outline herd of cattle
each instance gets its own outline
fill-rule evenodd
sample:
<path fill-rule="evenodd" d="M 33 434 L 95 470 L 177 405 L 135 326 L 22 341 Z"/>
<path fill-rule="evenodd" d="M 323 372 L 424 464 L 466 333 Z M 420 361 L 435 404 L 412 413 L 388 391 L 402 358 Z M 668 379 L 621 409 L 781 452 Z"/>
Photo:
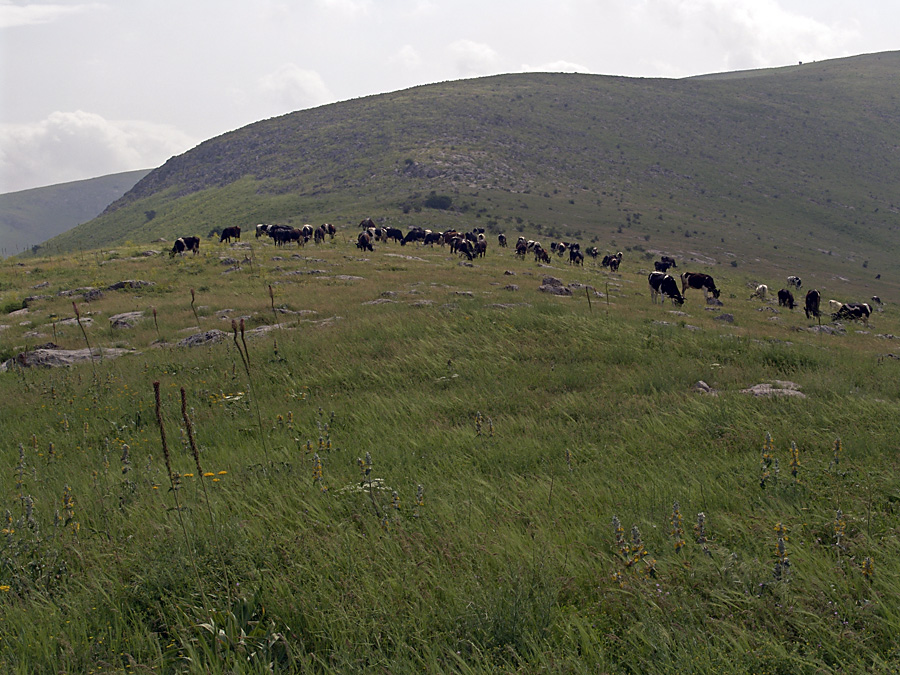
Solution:
<path fill-rule="evenodd" d="M 360 222 L 356 245 L 360 250 L 373 251 L 375 242 L 398 242 L 402 246 L 412 242 L 419 242 L 423 245 L 449 246 L 450 251 L 471 260 L 486 255 L 487 241 L 483 228 L 475 228 L 470 232 L 459 232 L 453 229 L 440 232 L 413 226 L 405 235 L 399 228 L 378 226 L 370 217 Z M 664 303 L 667 298 L 674 304 L 683 305 L 687 289 L 702 290 L 707 301 L 710 294 L 717 300 L 721 294 L 711 275 L 700 273 L 685 272 L 680 275 L 680 286 L 668 270 L 677 267 L 675 259 L 669 256 L 661 256 L 660 260 L 654 262 L 654 270 L 648 277 L 651 301 Z M 585 253 L 595 260 L 600 256 L 596 246 L 588 248 L 583 252 L 577 242 L 553 241 L 548 252 L 541 243 L 520 236 L 515 245 L 515 255 L 522 258 L 532 253 L 536 262 L 551 263 L 551 252 L 561 257 L 568 253 L 568 263 L 583 267 Z M 301 247 L 312 238 L 316 244 L 323 243 L 326 237 L 333 239 L 336 233 L 334 225 L 326 223 L 315 229 L 307 223 L 300 228 L 283 225 L 257 224 L 255 232 L 256 238 L 267 236 L 279 247 L 295 241 Z M 832 320 L 861 320 L 867 322 L 875 305 L 883 304 L 878 296 L 872 296 L 871 303 L 843 303 L 829 299 Z M 793 310 L 797 304 L 791 289 L 799 291 L 803 282 L 797 275 L 787 277 L 787 286 L 777 292 L 778 305 Z M 821 318 L 821 293 L 813 288 L 805 294 L 804 309 L 807 319 Z M 169 255 L 199 252 L 200 238 L 195 235 L 177 238 Z M 615 273 L 623 260 L 623 252 L 604 255 L 600 264 Z M 225 227 L 220 233 L 220 244 L 240 239 L 241 227 Z M 770 292 L 767 285 L 759 284 L 750 297 L 765 300 Z M 498 247 L 507 248 L 507 236 L 501 233 L 498 237 Z"/>

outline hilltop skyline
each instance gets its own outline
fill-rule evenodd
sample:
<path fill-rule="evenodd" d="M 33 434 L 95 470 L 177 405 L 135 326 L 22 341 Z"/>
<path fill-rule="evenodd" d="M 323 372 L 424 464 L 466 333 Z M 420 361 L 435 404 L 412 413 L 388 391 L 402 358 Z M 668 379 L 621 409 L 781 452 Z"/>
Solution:
<path fill-rule="evenodd" d="M 883 1 L 848 8 L 842 3 L 799 0 L 649 0 L 635 4 L 570 0 L 552 5 L 531 1 L 439 4 L 425 0 L 317 0 L 296 5 L 279 2 L 171 3 L 142 1 L 117 4 L 69 0 L 16 2 L 0 0 L 0 35 L 3 55 L 0 82 L 0 192 L 9 192 L 131 170 L 153 168 L 205 140 L 256 121 L 320 105 L 442 81 L 511 72 L 577 72 L 619 76 L 677 78 L 710 73 L 770 67 L 897 49 L 900 42 L 892 28 L 900 17 L 900 6 Z"/>

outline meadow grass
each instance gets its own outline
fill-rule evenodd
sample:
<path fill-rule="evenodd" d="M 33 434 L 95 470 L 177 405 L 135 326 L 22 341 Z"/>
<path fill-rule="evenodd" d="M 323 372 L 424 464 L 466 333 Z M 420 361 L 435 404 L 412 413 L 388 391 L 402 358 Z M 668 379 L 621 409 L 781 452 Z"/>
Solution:
<path fill-rule="evenodd" d="M 83 337 L 62 290 L 140 278 L 156 285 L 104 293 L 94 302 L 77 301 L 92 347 L 129 346 L 135 353 L 64 369 L 13 369 L 0 375 L 4 429 L 0 559 L 0 665 L 8 672 L 266 672 L 274 670 L 429 672 L 866 672 L 898 668 L 898 583 L 897 360 L 887 356 L 900 322 L 892 307 L 840 335 L 813 333 L 802 313 L 759 311 L 736 274 L 722 275 L 724 307 L 735 323 L 723 323 L 692 293 L 679 312 L 650 304 L 641 261 L 625 262 L 619 274 L 555 263 L 546 269 L 495 248 L 469 268 L 445 250 L 384 245 L 365 255 L 339 239 L 319 247 L 283 251 L 252 241 L 254 265 L 230 272 L 211 252 L 196 258 L 62 257 L 0 267 L 5 295 L 27 296 L 39 281 L 51 284 L 24 316 L 2 318 L 4 350 L 9 356 L 53 338 L 61 347 L 80 348 Z M 555 297 L 536 291 L 546 273 L 610 295 Z M 739 390 L 776 379 L 794 381 L 807 397 L 751 397 Z M 217 328 L 225 338 L 203 347 L 177 346 L 183 337 Z M 245 369 L 231 332 L 231 320 L 244 318 L 249 367 Z M 108 316 L 137 309 L 145 312 L 133 329 L 111 329 Z M 157 382 L 172 475 L 166 471 L 152 383 Z M 768 478 L 761 484 L 766 433 L 774 439 Z M 670 530 L 674 502 L 682 515 L 682 546 Z M 244 260 L 246 247 L 221 248 L 221 256 Z M 617 545 L 613 517 L 620 521 L 627 551 Z M 692 389 L 701 378 L 716 394 Z M 276 319 L 280 328 L 253 334 Z"/>

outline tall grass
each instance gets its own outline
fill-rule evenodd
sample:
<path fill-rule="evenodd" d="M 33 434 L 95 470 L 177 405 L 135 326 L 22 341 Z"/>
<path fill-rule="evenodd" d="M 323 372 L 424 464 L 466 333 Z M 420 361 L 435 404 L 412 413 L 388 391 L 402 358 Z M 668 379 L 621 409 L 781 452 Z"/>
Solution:
<path fill-rule="evenodd" d="M 9 672 L 159 669 L 168 672 L 365 671 L 774 672 L 883 671 L 898 667 L 898 491 L 896 452 L 896 363 L 881 357 L 900 327 L 889 307 L 869 334 L 826 336 L 795 330 L 807 326 L 795 313 L 773 323 L 744 300 L 726 300 L 736 325 L 725 327 L 689 297 L 683 318 L 651 304 L 643 292 L 644 274 L 626 267 L 612 280 L 629 286 L 606 313 L 588 311 L 583 298 L 551 298 L 536 291 L 543 270 L 499 253 L 468 269 L 441 250 L 416 249 L 402 270 L 376 269 L 381 259 L 359 260 L 348 243 L 317 249 L 321 267 L 364 280 L 295 279 L 267 266 L 267 245 L 252 276 L 222 275 L 214 262 L 174 261 L 152 291 L 111 293 L 90 308 L 95 319 L 153 302 L 159 314 L 123 335 L 94 328 L 92 340 L 128 343 L 137 353 L 96 363 L 96 379 L 85 367 L 0 373 L 7 473 L 0 480 L 0 616 L 0 665 Z M 163 335 L 190 335 L 197 320 L 182 298 L 186 277 L 202 291 L 204 324 L 246 317 L 245 334 L 202 347 L 152 346 Z M 274 356 L 251 330 L 274 320 L 270 283 L 291 313 Z M 12 344 L 29 344 L 28 330 L 43 330 L 66 301 L 52 299 L 28 314 L 32 325 L 7 328 Z M 808 398 L 753 398 L 739 389 L 780 378 L 795 381 Z M 59 287 L 73 287 L 82 272 L 78 259 L 57 259 L 51 277 Z M 761 454 L 768 432 L 781 470 L 760 487 Z M 596 283 L 599 271 L 558 265 L 550 272 L 568 281 Z M 63 346 L 78 346 L 78 326 L 58 326 Z M 520 289 L 510 304 L 503 271 L 515 270 Z M 618 547 L 612 517 L 619 518 L 630 558 Z M 19 270 L 5 266 L 2 282 L 22 286 Z M 148 261 L 131 276 L 147 279 L 161 261 Z M 718 396 L 691 389 L 702 378 Z M 163 448 L 157 410 L 167 426 Z M 682 522 L 674 536 L 673 504 Z"/>

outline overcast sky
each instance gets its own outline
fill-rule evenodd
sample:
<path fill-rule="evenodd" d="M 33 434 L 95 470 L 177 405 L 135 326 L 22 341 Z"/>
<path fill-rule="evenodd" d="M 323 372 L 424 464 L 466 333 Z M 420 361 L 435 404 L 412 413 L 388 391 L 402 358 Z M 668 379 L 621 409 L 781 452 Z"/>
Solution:
<path fill-rule="evenodd" d="M 775 66 L 900 49 L 900 2 L 894 0 L 469 0 L 0 0 L 0 193 L 156 166 L 205 140 L 259 120 L 318 105 L 440 81 L 511 72 L 552 71 L 667 78 Z"/>

